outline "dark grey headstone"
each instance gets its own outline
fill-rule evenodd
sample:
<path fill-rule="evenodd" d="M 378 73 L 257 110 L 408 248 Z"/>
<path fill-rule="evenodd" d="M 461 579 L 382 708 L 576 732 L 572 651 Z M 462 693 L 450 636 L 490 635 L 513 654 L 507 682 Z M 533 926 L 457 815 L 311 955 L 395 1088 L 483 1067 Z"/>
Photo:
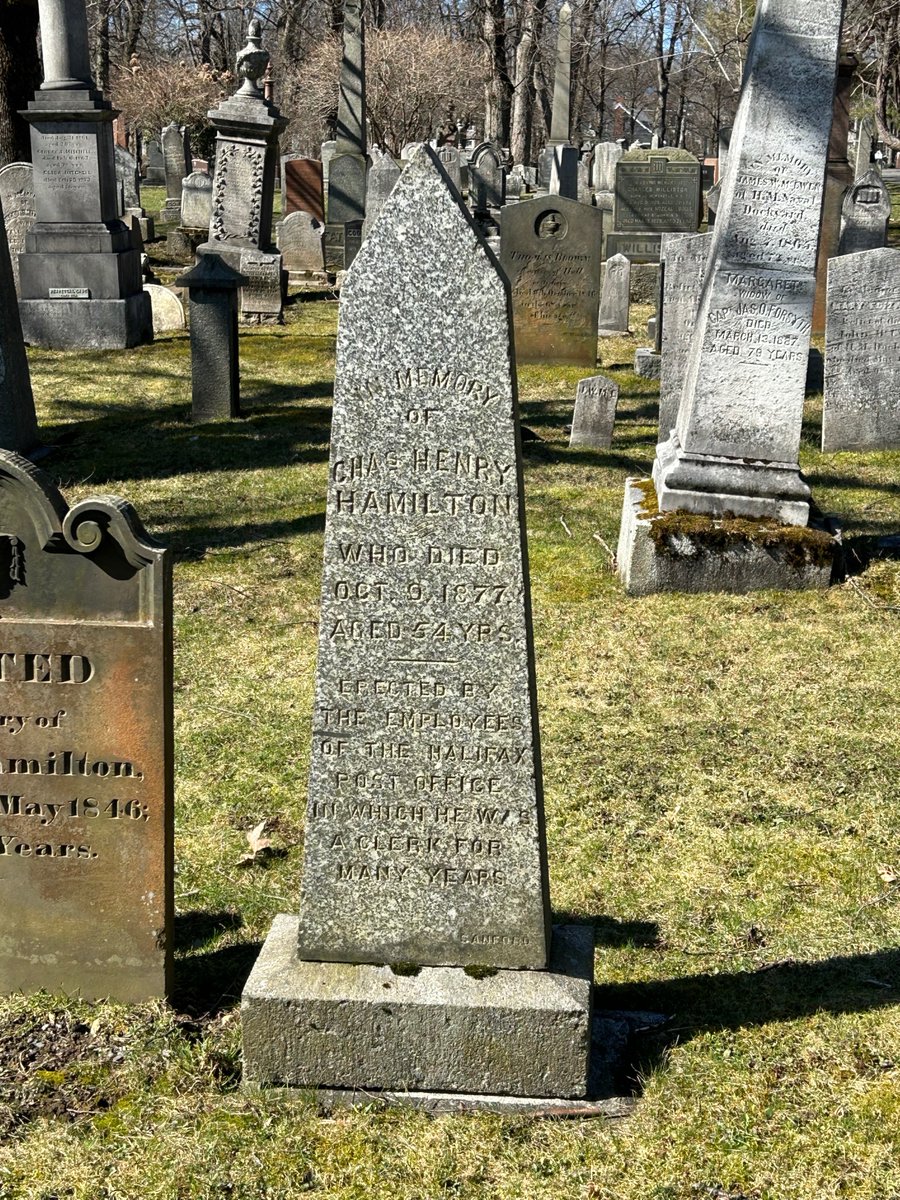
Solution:
<path fill-rule="evenodd" d="M 486 213 L 493 209 L 498 209 L 505 204 L 505 172 L 501 150 L 492 143 L 484 142 L 475 149 L 469 163 L 469 179 L 470 207 L 477 213 Z"/>
<path fill-rule="evenodd" d="M 516 355 L 519 362 L 571 362 L 593 367 L 597 357 L 597 326 L 600 291 L 602 215 L 599 210 L 559 196 L 547 196 L 505 207 L 501 212 L 501 262 L 512 286 Z"/>
<path fill-rule="evenodd" d="M 267 253 L 256 250 L 244 250 L 240 258 L 240 272 L 246 278 L 241 293 L 241 320 L 246 323 L 265 324 L 277 324 L 283 321 L 283 289 L 282 280 L 283 268 L 281 253 Z"/>
<path fill-rule="evenodd" d="M 26 460 L 6 452 L 0 454 L 0 614 L 4 636 L 0 672 L 6 717 L 0 821 L 1 992 L 45 990 L 132 1003 L 167 994 L 171 981 L 173 900 L 173 803 L 171 572 L 169 554 L 147 536 L 131 506 L 113 497 L 85 499 L 70 509 L 57 489 Z"/>
<path fill-rule="evenodd" d="M 38 429 L 29 370 L 15 290 L 13 271 L 4 225 L 4 213 L 0 207 L 0 448 L 24 454 L 35 449 L 38 443 Z"/>
<path fill-rule="evenodd" d="M 699 223 L 701 188 L 701 164 L 697 161 L 692 162 L 672 161 L 662 153 L 650 156 L 647 161 L 620 160 L 616 166 L 615 232 L 620 233 L 634 233 L 695 232 Z"/>
<path fill-rule="evenodd" d="M 240 414 L 239 391 L 238 325 L 238 289 L 249 281 L 214 254 L 202 254 L 191 270 L 176 280 L 177 285 L 189 289 L 191 358 L 192 372 L 192 418 L 194 422 L 216 422 L 236 417 Z"/>
<path fill-rule="evenodd" d="M 900 449 L 900 250 L 883 248 L 830 259 L 828 267 L 825 378 L 822 435 L 822 451 Z"/>

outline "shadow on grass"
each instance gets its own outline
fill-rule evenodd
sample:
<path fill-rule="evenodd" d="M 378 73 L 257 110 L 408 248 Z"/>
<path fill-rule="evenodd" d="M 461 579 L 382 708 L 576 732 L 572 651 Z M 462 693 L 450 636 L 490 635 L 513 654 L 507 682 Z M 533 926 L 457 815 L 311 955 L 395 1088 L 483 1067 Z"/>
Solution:
<path fill-rule="evenodd" d="M 775 1021 L 788 1021 L 821 1013 L 860 1013 L 900 1004 L 900 948 L 810 962 L 790 960 L 770 964 L 753 971 L 693 975 L 680 978 L 634 984 L 597 984 L 594 998 L 599 1009 L 654 1011 L 667 1014 L 675 1023 L 668 1026 L 668 1035 L 693 1036 L 702 1032 L 762 1025 Z"/>
<path fill-rule="evenodd" d="M 242 990 L 262 947 L 262 942 L 252 941 L 226 946 L 207 953 L 194 954 L 177 958 L 175 964 L 175 981 L 171 1003 L 176 1010 L 194 1017 L 212 1017 L 233 1008 L 239 1003 Z"/>

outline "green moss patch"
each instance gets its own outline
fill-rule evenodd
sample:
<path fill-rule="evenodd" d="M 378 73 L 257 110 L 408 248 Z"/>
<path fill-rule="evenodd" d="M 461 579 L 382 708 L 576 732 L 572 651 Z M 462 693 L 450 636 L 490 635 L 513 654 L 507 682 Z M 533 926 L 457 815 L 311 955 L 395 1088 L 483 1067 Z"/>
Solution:
<path fill-rule="evenodd" d="M 701 552 L 712 553 L 752 546 L 780 556 L 789 564 L 798 568 L 809 565 L 823 567 L 832 561 L 835 548 L 834 538 L 825 531 L 807 526 L 783 525 L 764 518 L 725 516 L 716 518 L 682 511 L 661 512 L 652 479 L 641 479 L 635 485 L 643 497 L 639 516 L 650 521 L 650 533 L 657 551 L 675 557 Z"/>

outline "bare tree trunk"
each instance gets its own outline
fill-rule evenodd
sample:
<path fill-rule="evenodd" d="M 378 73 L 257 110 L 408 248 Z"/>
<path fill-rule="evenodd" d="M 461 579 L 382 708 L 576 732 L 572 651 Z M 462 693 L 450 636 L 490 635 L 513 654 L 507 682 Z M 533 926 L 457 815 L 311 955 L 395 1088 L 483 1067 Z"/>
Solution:
<path fill-rule="evenodd" d="M 110 25 L 111 7 L 110 0 L 97 0 L 96 6 L 97 12 L 97 19 L 93 74 L 96 87 L 105 95 L 109 93 L 110 59 Z"/>
<path fill-rule="evenodd" d="M 37 0 L 6 0 L 0 6 L 0 164 L 31 160 L 30 135 L 28 126 L 18 115 L 18 110 L 26 107 L 42 81 L 37 46 L 38 16 Z"/>
<path fill-rule="evenodd" d="M 516 53 L 511 119 L 510 148 L 513 161 L 517 163 L 529 162 L 533 106 L 532 91 L 533 68 L 532 62 L 535 16 L 533 0 L 526 0 L 522 21 L 522 30 Z"/>
<path fill-rule="evenodd" d="M 485 85 L 485 139 L 494 141 L 501 145 L 508 145 L 510 134 L 510 116 L 513 88 L 507 67 L 506 54 L 506 30 L 504 0 L 485 0 L 482 34 L 488 53 L 488 75 Z"/>
<path fill-rule="evenodd" d="M 896 60 L 898 45 L 900 41 L 900 3 L 895 2 L 888 13 L 883 32 L 877 63 L 875 117 L 879 140 L 892 150 L 900 151 L 900 140 L 889 126 L 889 109 L 891 102 L 896 96 L 896 87 L 891 87 L 891 83 L 896 84 L 898 72 Z"/>

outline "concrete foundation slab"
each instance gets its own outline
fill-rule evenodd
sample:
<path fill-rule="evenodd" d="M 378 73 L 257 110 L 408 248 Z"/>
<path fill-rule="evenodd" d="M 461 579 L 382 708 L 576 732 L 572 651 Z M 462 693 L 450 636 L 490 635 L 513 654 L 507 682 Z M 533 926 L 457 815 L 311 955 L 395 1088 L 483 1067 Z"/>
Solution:
<path fill-rule="evenodd" d="M 556 927 L 549 971 L 499 969 L 480 977 L 478 970 L 452 967 L 393 968 L 389 966 L 301 961 L 297 954 L 299 917 L 279 914 L 244 989 L 242 1000 L 244 1079 L 252 1083 L 337 1089 L 443 1093 L 576 1099 L 588 1096 L 593 965 L 593 929 L 585 926 Z"/>

